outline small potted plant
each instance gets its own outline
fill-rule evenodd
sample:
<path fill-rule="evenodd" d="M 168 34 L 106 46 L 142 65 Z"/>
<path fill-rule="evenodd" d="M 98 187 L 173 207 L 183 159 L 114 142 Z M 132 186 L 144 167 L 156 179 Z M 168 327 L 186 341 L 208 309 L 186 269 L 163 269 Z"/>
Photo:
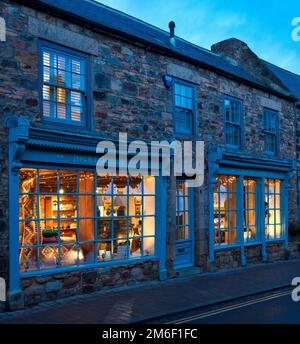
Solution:
<path fill-rule="evenodd" d="M 58 239 L 58 230 L 50 229 L 46 229 L 42 231 L 43 240 L 43 244 L 56 243 L 57 243 Z"/>

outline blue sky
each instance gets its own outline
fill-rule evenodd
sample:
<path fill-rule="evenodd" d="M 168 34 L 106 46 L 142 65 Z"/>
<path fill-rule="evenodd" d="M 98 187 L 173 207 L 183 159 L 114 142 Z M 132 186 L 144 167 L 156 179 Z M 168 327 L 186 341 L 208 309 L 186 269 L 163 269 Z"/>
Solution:
<path fill-rule="evenodd" d="M 294 42 L 291 37 L 292 27 L 291 22 L 294 17 L 300 17 L 300 4 L 299 0 L 218 0 L 100 0 L 99 2 L 122 11 L 147 22 L 164 30 L 168 30 L 168 22 L 173 19 L 176 24 L 176 35 L 196 44 L 209 49 L 213 43 L 232 37 L 240 39 L 247 43 L 255 53 L 264 59 L 296 73 L 300 74 L 300 41 Z"/>

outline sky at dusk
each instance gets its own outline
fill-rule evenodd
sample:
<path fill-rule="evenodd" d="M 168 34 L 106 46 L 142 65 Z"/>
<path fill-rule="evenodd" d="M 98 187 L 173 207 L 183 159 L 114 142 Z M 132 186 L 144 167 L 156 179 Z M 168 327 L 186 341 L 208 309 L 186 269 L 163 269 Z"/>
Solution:
<path fill-rule="evenodd" d="M 212 44 L 231 37 L 235 37 L 247 43 L 252 50 L 262 58 L 281 67 L 300 74 L 300 41 L 294 42 L 291 35 L 294 28 L 291 24 L 294 17 L 300 17 L 300 0 L 294 0 L 254 0 L 248 1 L 242 0 L 169 0 L 98 0 L 102 3 L 126 13 L 167 31 L 169 21 L 174 20 L 176 24 L 176 35 L 200 46 L 209 49 Z"/>

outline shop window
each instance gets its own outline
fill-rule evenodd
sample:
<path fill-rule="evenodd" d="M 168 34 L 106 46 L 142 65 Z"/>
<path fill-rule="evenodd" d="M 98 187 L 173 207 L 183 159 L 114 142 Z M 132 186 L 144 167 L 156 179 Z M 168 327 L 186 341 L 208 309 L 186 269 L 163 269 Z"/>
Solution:
<path fill-rule="evenodd" d="M 276 154 L 277 152 L 277 148 L 278 126 L 278 114 L 276 111 L 268 109 L 264 109 L 264 130 L 265 146 L 265 150 L 267 153 Z"/>
<path fill-rule="evenodd" d="M 190 214 L 189 203 L 189 197 L 187 183 L 183 181 L 177 181 L 176 200 L 176 241 L 185 241 L 190 239 L 190 229 L 189 218 Z"/>
<path fill-rule="evenodd" d="M 225 141 L 226 145 L 236 147 L 241 147 L 241 136 L 242 114 L 242 101 L 228 97 L 226 97 L 224 101 L 225 113 Z"/>
<path fill-rule="evenodd" d="M 214 195 L 214 240 L 215 246 L 220 246 L 233 245 L 237 243 L 237 188 L 236 190 L 237 182 L 237 178 L 234 176 L 217 176 L 217 182 L 215 186 Z"/>
<path fill-rule="evenodd" d="M 94 172 L 86 171 L 33 169 L 26 168 L 20 170 L 19 203 L 20 272 L 24 272 L 104 262 L 114 260 L 121 260 L 155 255 L 155 177 L 97 176 Z"/>
<path fill-rule="evenodd" d="M 245 178 L 244 181 L 244 243 L 250 242 L 257 241 L 257 206 L 258 186 L 256 180 L 252 179 Z"/>
<path fill-rule="evenodd" d="M 266 239 L 269 240 L 277 239 L 282 237 L 282 226 L 281 207 L 280 202 L 281 204 L 281 181 L 276 179 L 266 179 L 265 182 L 265 227 Z"/>
<path fill-rule="evenodd" d="M 180 83 L 176 81 L 174 85 L 174 116 L 175 132 L 181 134 L 193 134 L 194 129 L 195 109 L 194 103 L 195 101 L 194 88 L 188 85 Z"/>
<path fill-rule="evenodd" d="M 55 122 L 70 124 L 79 126 L 83 126 L 86 122 L 87 104 L 86 100 L 87 92 L 87 59 L 84 55 L 63 49 L 55 48 L 51 44 L 43 43 L 41 46 L 41 54 L 42 68 L 41 72 L 42 88 L 42 115 L 45 120 Z"/>

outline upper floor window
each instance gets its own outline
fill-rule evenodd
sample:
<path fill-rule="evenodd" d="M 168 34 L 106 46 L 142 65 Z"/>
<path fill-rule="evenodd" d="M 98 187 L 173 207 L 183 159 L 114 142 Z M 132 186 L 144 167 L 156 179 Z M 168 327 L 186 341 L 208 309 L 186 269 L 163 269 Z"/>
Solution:
<path fill-rule="evenodd" d="M 86 122 L 86 106 L 87 64 L 87 60 L 83 55 L 61 50 L 53 49 L 51 45 L 43 44 L 41 53 L 42 69 L 42 117 L 46 120 L 75 125 L 83 126 Z"/>
<path fill-rule="evenodd" d="M 277 152 L 277 147 L 278 125 L 278 119 L 277 112 L 273 110 L 267 109 L 265 107 L 264 112 L 264 133 L 265 147 L 265 151 L 269 153 L 276 154 Z"/>
<path fill-rule="evenodd" d="M 238 147 L 241 145 L 241 135 L 242 113 L 242 102 L 239 100 L 227 97 L 224 101 L 225 111 L 225 141 L 226 145 Z"/>
<path fill-rule="evenodd" d="M 194 130 L 195 108 L 194 104 L 195 96 L 194 88 L 191 86 L 177 82 L 175 82 L 174 93 L 174 116 L 175 132 L 181 134 L 193 134 Z"/>

